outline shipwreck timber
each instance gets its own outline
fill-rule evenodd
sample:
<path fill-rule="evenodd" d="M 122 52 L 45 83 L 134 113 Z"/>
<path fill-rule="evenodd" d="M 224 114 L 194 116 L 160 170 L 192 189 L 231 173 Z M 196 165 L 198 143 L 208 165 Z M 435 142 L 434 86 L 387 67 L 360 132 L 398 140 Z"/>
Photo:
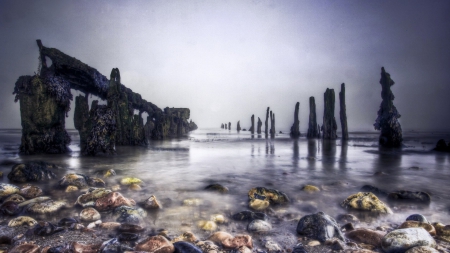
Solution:
<path fill-rule="evenodd" d="M 150 139 L 161 139 L 181 136 L 198 128 L 192 120 L 188 122 L 191 111 L 187 108 L 167 108 L 163 110 L 142 98 L 140 94 L 134 92 L 121 83 L 119 69 L 113 68 L 109 79 L 94 68 L 64 53 L 57 49 L 44 47 L 41 41 L 37 40 L 39 51 L 39 72 L 33 76 L 20 76 L 14 87 L 15 101 L 20 101 L 22 132 L 20 151 L 25 154 L 44 153 L 66 153 L 71 140 L 65 128 L 65 119 L 69 110 L 72 98 L 71 89 L 85 93 L 76 97 L 74 121 L 76 129 L 80 132 L 81 153 L 94 155 L 99 152 L 114 153 L 116 145 L 146 145 Z M 107 101 L 107 105 L 98 105 L 98 101 L 93 101 L 89 110 L 88 95 L 94 95 L 103 101 Z M 147 121 L 144 126 L 142 116 L 143 112 L 148 114 Z M 51 65 L 47 60 L 51 59 Z M 137 110 L 138 114 L 133 113 Z"/>

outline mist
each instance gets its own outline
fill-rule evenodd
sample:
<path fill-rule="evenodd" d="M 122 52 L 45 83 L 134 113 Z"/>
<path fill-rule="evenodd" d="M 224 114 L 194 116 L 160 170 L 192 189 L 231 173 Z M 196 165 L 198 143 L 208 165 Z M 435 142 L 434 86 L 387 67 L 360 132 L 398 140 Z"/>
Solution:
<path fill-rule="evenodd" d="M 44 46 L 56 48 L 97 69 L 107 77 L 115 66 L 120 70 L 122 83 L 159 107 L 190 107 L 191 118 L 200 128 L 217 127 L 230 121 L 234 130 L 239 119 L 243 128 L 249 128 L 251 115 L 264 121 L 267 106 L 275 113 L 277 130 L 288 131 L 293 122 L 295 102 L 300 102 L 300 131 L 305 134 L 308 125 L 309 97 L 314 96 L 316 100 L 318 123 L 322 124 L 323 96 L 326 88 L 334 88 L 337 96 L 335 115 L 340 131 L 338 95 L 341 83 L 345 83 L 349 131 L 372 130 L 381 99 L 380 71 L 383 65 L 396 84 L 392 88 L 395 98 L 394 103 L 401 115 L 400 121 L 404 130 L 422 130 L 433 131 L 450 129 L 450 118 L 447 113 L 450 108 L 450 28 L 450 1 L 207 1 L 0 1 L 0 83 L 2 90 L 0 94 L 0 128 L 20 128 L 20 109 L 12 94 L 15 82 L 20 75 L 33 75 L 38 69 L 38 50 L 35 39 L 41 39 Z M 66 128 L 73 128 L 74 102 L 66 122 Z"/>

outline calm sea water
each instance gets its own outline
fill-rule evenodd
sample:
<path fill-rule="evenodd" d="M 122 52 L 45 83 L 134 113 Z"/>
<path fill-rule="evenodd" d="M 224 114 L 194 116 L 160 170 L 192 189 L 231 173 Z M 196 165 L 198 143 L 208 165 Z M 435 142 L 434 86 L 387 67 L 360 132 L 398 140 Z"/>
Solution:
<path fill-rule="evenodd" d="M 173 230 L 195 230 L 197 221 L 204 219 L 208 220 L 211 214 L 222 214 L 226 215 L 247 209 L 247 193 L 252 187 L 261 186 L 285 191 L 292 200 L 291 204 L 275 211 L 282 213 L 290 213 L 298 217 L 317 211 L 322 211 L 332 216 L 347 212 L 338 205 L 349 195 L 358 192 L 361 187 L 367 184 L 375 186 L 388 192 L 398 190 L 425 191 L 431 194 L 432 202 L 430 206 L 422 207 L 411 204 L 388 204 L 394 210 L 394 215 L 368 220 L 372 224 L 387 222 L 402 222 L 410 214 L 421 213 L 431 221 L 439 221 L 450 225 L 450 154 L 430 151 L 441 137 L 450 141 L 450 133 L 412 132 L 404 133 L 405 140 L 403 149 L 382 149 L 377 146 L 378 132 L 350 133 L 350 140 L 345 145 L 339 140 L 335 141 L 309 140 L 304 137 L 294 140 L 287 134 L 278 134 L 275 139 L 267 139 L 257 135 L 251 136 L 249 132 L 237 132 L 220 129 L 205 129 L 195 131 L 185 138 L 151 142 L 147 147 L 118 147 L 116 156 L 81 157 L 79 153 L 79 140 L 77 131 L 70 131 L 72 153 L 64 155 L 39 155 L 27 156 L 18 154 L 21 135 L 20 130 L 0 130 L 0 170 L 5 174 L 1 182 L 9 182 L 6 176 L 11 169 L 12 164 L 40 160 L 60 165 L 59 177 L 70 172 L 101 176 L 101 172 L 112 167 L 117 173 L 116 178 L 108 181 L 108 185 L 116 184 L 122 178 L 128 176 L 138 177 L 144 181 L 143 190 L 139 192 L 133 192 L 123 188 L 122 194 L 141 202 L 153 194 L 165 203 L 170 199 L 172 204 L 147 221 L 152 227 Z M 223 195 L 203 191 L 204 187 L 212 183 L 219 183 L 229 188 L 229 194 Z M 47 193 L 55 198 L 63 198 L 67 197 L 62 190 L 56 190 L 55 183 L 42 185 Z M 187 207 L 182 205 L 182 201 L 189 198 L 198 198 L 205 202 L 201 207 Z M 308 194 L 301 191 L 302 186 L 310 184 L 320 187 L 322 191 L 316 194 Z M 69 209 L 57 215 L 61 216 L 75 216 L 80 210 Z M 373 175 L 381 171 L 384 175 Z"/>

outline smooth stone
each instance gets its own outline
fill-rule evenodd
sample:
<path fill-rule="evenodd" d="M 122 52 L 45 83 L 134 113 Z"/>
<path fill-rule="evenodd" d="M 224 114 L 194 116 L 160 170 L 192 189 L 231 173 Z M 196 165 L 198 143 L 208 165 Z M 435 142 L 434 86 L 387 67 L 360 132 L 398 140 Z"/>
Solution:
<path fill-rule="evenodd" d="M 406 219 L 406 221 L 416 221 L 426 223 L 430 224 L 429 223 L 425 216 L 424 216 L 420 214 L 413 214 L 409 216 Z"/>
<path fill-rule="evenodd" d="M 0 183 L 0 197 L 3 197 L 8 196 L 15 193 L 19 193 L 20 192 L 20 188 L 14 185 L 5 183 Z"/>
<path fill-rule="evenodd" d="M 249 235 L 238 235 L 234 237 L 230 234 L 226 232 L 216 232 L 209 237 L 208 240 L 212 241 L 220 245 L 226 249 L 236 249 L 242 246 L 245 246 L 249 248 L 253 248 L 253 244 L 252 239 Z"/>
<path fill-rule="evenodd" d="M 264 244 L 264 246 L 267 251 L 267 252 L 272 253 L 281 252 L 282 250 L 280 246 L 275 242 L 271 240 L 267 240 Z"/>
<path fill-rule="evenodd" d="M 385 235 L 385 233 L 364 228 L 360 228 L 346 233 L 346 237 L 349 239 L 358 243 L 362 243 L 372 245 L 376 247 L 380 247 L 381 243 L 382 240 Z"/>
<path fill-rule="evenodd" d="M 298 234 L 302 235 L 324 242 L 330 239 L 335 237 L 339 239 L 344 240 L 343 234 L 341 232 L 336 222 L 333 218 L 326 214 L 322 212 L 317 212 L 319 213 L 303 216 L 299 221 L 296 230 Z"/>
<path fill-rule="evenodd" d="M 89 188 L 87 192 L 81 195 L 77 198 L 76 204 L 80 205 L 83 207 L 95 206 L 95 201 L 98 199 L 103 197 L 112 192 L 111 190 L 108 190 L 104 188 Z"/>
<path fill-rule="evenodd" d="M 0 207 L 0 213 L 3 213 L 9 215 L 16 215 L 20 213 L 21 211 L 20 205 L 17 203 L 10 201 L 6 202 L 4 202 Z"/>
<path fill-rule="evenodd" d="M 178 241 L 174 243 L 173 244 L 176 253 L 203 253 L 203 251 L 198 247 L 191 243 L 184 241 Z"/>
<path fill-rule="evenodd" d="M 2 202 L 6 202 L 10 201 L 18 204 L 24 202 L 25 200 L 26 199 L 22 196 L 18 194 L 13 194 L 9 196 Z"/>
<path fill-rule="evenodd" d="M 122 185 L 124 185 L 128 186 L 134 184 L 135 184 L 139 185 L 143 183 L 143 181 L 141 179 L 133 177 L 126 177 L 124 178 L 120 181 L 121 186 Z"/>
<path fill-rule="evenodd" d="M 380 200 L 379 200 L 377 196 L 370 192 L 360 192 L 347 197 L 341 204 L 341 206 L 347 209 L 353 209 L 373 212 L 380 213 L 393 214 L 392 210 L 384 203 Z"/>
<path fill-rule="evenodd" d="M 151 195 L 148 199 L 144 201 L 144 208 L 149 209 L 160 209 L 163 207 L 157 199 L 155 195 Z"/>
<path fill-rule="evenodd" d="M 232 253 L 252 253 L 252 250 L 245 246 L 242 246 L 237 249 L 230 251 Z"/>
<path fill-rule="evenodd" d="M 115 176 L 116 174 L 115 170 L 111 169 L 109 169 L 105 171 L 103 175 L 104 178 L 108 178 L 112 176 Z"/>
<path fill-rule="evenodd" d="M 59 181 L 59 185 L 62 187 L 66 187 L 70 185 L 76 186 L 77 187 L 81 189 L 81 188 L 85 188 L 88 187 L 88 182 L 87 184 L 88 178 L 88 177 L 84 175 L 76 173 L 69 173 L 62 177 Z"/>
<path fill-rule="evenodd" d="M 316 240 L 313 240 L 309 242 L 308 243 L 307 245 L 311 247 L 313 247 L 321 245 L 321 243 L 320 242 Z"/>
<path fill-rule="evenodd" d="M 358 223 L 360 222 L 358 218 L 355 215 L 351 214 L 341 214 L 336 217 L 336 220 L 341 223 Z"/>
<path fill-rule="evenodd" d="M 31 227 L 37 224 L 37 221 L 31 217 L 27 216 L 20 216 L 15 218 L 14 218 L 9 221 L 8 226 L 11 227 L 21 226 L 26 225 L 30 227 Z"/>
<path fill-rule="evenodd" d="M 200 229 L 208 231 L 213 231 L 217 230 L 217 224 L 213 221 L 209 221 L 201 220 L 203 221 L 199 221 L 197 224 Z"/>
<path fill-rule="evenodd" d="M 194 243 L 198 240 L 197 238 L 192 232 L 188 231 L 186 232 L 185 232 L 181 235 L 173 239 L 172 242 L 184 241 L 192 243 Z"/>
<path fill-rule="evenodd" d="M 318 192 L 321 190 L 317 187 L 312 185 L 306 185 L 300 190 L 310 193 Z"/>
<path fill-rule="evenodd" d="M 99 178 L 95 178 L 87 177 L 87 182 L 89 186 L 96 187 L 105 187 L 106 185 L 106 184 L 103 180 Z"/>
<path fill-rule="evenodd" d="M 79 223 L 79 221 L 77 219 L 69 217 L 70 218 L 63 218 L 58 222 L 58 226 L 71 226 L 73 224 Z"/>
<path fill-rule="evenodd" d="M 417 227 L 421 227 L 428 231 L 428 234 L 429 232 L 431 236 L 435 236 L 436 235 L 436 231 L 434 227 L 434 226 L 431 225 L 427 223 L 415 221 L 406 221 L 400 225 L 399 228 L 408 228 Z"/>
<path fill-rule="evenodd" d="M 398 229 L 391 232 L 385 235 L 382 240 L 381 245 L 384 251 L 387 253 L 404 252 L 409 249 L 418 246 L 426 246 L 435 247 L 436 243 L 429 233 L 422 227 L 416 228 L 408 228 Z"/>
<path fill-rule="evenodd" d="M 172 253 L 176 250 L 175 249 L 174 245 L 163 236 L 157 235 L 155 236 L 149 237 L 141 241 L 136 245 L 135 250 L 140 251 L 145 251 L 155 253 Z"/>
<path fill-rule="evenodd" d="M 82 221 L 93 221 L 100 220 L 101 218 L 101 216 L 99 212 L 95 209 L 91 207 L 87 207 L 81 211 L 79 216 Z"/>
<path fill-rule="evenodd" d="M 223 194 L 228 192 L 229 190 L 228 188 L 222 185 L 218 184 L 211 184 L 207 186 L 203 189 L 210 191 L 218 192 Z"/>
<path fill-rule="evenodd" d="M 267 215 L 261 212 L 243 211 L 240 212 L 232 215 L 232 217 L 234 220 L 243 221 L 251 221 L 255 219 L 267 220 L 269 219 Z"/>
<path fill-rule="evenodd" d="M 414 247 L 406 251 L 405 253 L 439 253 L 439 251 L 431 247 L 425 246 L 417 246 L 419 247 Z"/>
<path fill-rule="evenodd" d="M 40 187 L 27 184 L 27 185 L 22 186 L 19 192 L 22 196 L 28 199 L 30 199 L 38 197 L 43 195 L 43 191 Z"/>
<path fill-rule="evenodd" d="M 142 187 L 138 184 L 133 184 L 129 185 L 128 189 L 132 191 L 141 191 L 142 189 Z"/>
<path fill-rule="evenodd" d="M 406 201 L 415 202 L 428 205 L 431 201 L 431 197 L 428 193 L 419 191 L 415 192 L 409 191 L 402 190 L 404 191 L 398 191 L 389 193 L 388 196 L 388 200 L 393 201 Z"/>
<path fill-rule="evenodd" d="M 67 205 L 66 201 L 62 201 L 46 200 L 48 201 L 40 202 L 28 205 L 27 209 L 27 212 L 35 214 L 50 214 L 54 213 L 58 211 Z"/>
<path fill-rule="evenodd" d="M 55 178 L 56 176 L 52 169 L 57 169 L 56 165 L 50 164 L 43 162 L 32 162 L 25 164 L 18 164 L 13 166 L 11 170 L 7 175 L 8 179 L 14 182 L 25 183 L 23 182 L 42 181 L 48 181 Z"/>
<path fill-rule="evenodd" d="M 251 199 L 249 202 L 249 207 L 255 210 L 260 211 L 264 210 L 268 208 L 270 204 L 270 202 L 266 200 L 256 199 Z"/>
<path fill-rule="evenodd" d="M 247 229 L 250 232 L 268 232 L 272 230 L 272 228 L 271 224 L 263 220 L 255 219 L 248 224 Z"/>
<path fill-rule="evenodd" d="M 66 193 L 74 192 L 79 190 L 79 188 L 75 186 L 69 185 L 65 190 Z"/>
<path fill-rule="evenodd" d="M 79 253 L 77 252 L 84 253 L 91 253 L 98 252 L 99 249 L 101 245 L 99 244 L 87 245 L 80 243 L 76 242 L 72 242 L 69 246 L 69 252 Z M 62 251 L 60 252 L 64 252 L 66 251 Z M 56 250 L 55 252 L 57 252 Z"/>
<path fill-rule="evenodd" d="M 130 206 L 130 207 L 135 205 L 136 204 L 134 200 L 126 198 L 121 194 L 118 192 L 111 192 L 102 197 L 97 199 L 95 202 L 95 208 L 99 211 L 107 211 L 123 205 Z"/>
<path fill-rule="evenodd" d="M 97 250 L 96 252 L 105 253 L 118 253 L 130 251 L 133 251 L 133 248 L 129 247 L 124 244 L 121 244 L 117 238 L 114 238 L 107 241 L 103 242 L 98 252 Z"/>
<path fill-rule="evenodd" d="M 441 236 L 450 236 L 450 225 L 447 225 L 447 226 L 441 223 L 436 222 L 432 224 L 435 228 L 438 235 Z"/>
<path fill-rule="evenodd" d="M 115 222 L 104 222 L 100 224 L 99 227 L 103 229 L 109 230 L 113 230 L 118 229 L 121 225 L 121 223 Z"/>
<path fill-rule="evenodd" d="M 256 187 L 249 190 L 248 194 L 249 200 L 257 199 L 262 200 L 269 201 L 271 205 L 272 204 L 286 204 L 290 202 L 290 201 L 286 193 L 273 189 L 271 189 L 263 187 Z"/>
<path fill-rule="evenodd" d="M 208 240 L 206 241 L 198 241 L 195 245 L 201 249 L 203 253 L 221 253 L 221 250 L 218 248 L 220 247 L 213 242 Z"/>
<path fill-rule="evenodd" d="M 145 231 L 145 228 L 139 225 L 133 224 L 122 224 L 118 227 L 118 231 L 121 232 L 139 233 Z"/>
<path fill-rule="evenodd" d="M 226 221 L 225 217 L 221 214 L 214 214 L 216 215 L 212 215 L 211 220 L 212 221 L 213 221 L 217 224 L 224 224 Z"/>

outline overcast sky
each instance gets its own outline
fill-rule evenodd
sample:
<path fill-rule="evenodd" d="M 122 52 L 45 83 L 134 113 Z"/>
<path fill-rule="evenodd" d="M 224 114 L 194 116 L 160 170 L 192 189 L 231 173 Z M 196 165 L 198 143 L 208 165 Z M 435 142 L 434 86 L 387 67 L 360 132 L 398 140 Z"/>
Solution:
<path fill-rule="evenodd" d="M 401 124 L 404 130 L 450 130 L 450 1 L 280 1 L 229 1 L 190 0 L 170 1 L 12 1 L 0 1 L 0 128 L 20 128 L 19 103 L 14 103 L 13 88 L 18 76 L 32 75 L 38 68 L 38 50 L 35 40 L 41 39 L 44 46 L 57 48 L 95 68 L 108 77 L 112 68 L 118 67 L 124 84 L 161 108 L 168 107 L 188 107 L 191 111 L 191 118 L 201 127 L 219 127 L 221 123 L 231 121 L 233 130 L 240 119 L 242 128 L 249 128 L 252 113 L 264 121 L 266 108 L 270 107 L 276 115 L 277 129 L 288 130 L 292 124 L 295 102 L 300 101 L 300 127 L 303 134 L 307 129 L 309 109 L 308 98 L 313 95 L 316 99 L 318 122 L 322 124 L 323 106 L 323 94 L 327 88 L 334 88 L 336 95 L 336 119 L 340 130 L 338 95 L 341 83 L 345 82 L 347 93 L 347 110 L 349 130 L 371 130 L 381 101 L 380 69 L 383 65 L 396 84 L 392 88 L 395 98 L 394 104 L 402 115 Z M 73 127 L 73 115 L 65 119 L 68 127 Z"/>

